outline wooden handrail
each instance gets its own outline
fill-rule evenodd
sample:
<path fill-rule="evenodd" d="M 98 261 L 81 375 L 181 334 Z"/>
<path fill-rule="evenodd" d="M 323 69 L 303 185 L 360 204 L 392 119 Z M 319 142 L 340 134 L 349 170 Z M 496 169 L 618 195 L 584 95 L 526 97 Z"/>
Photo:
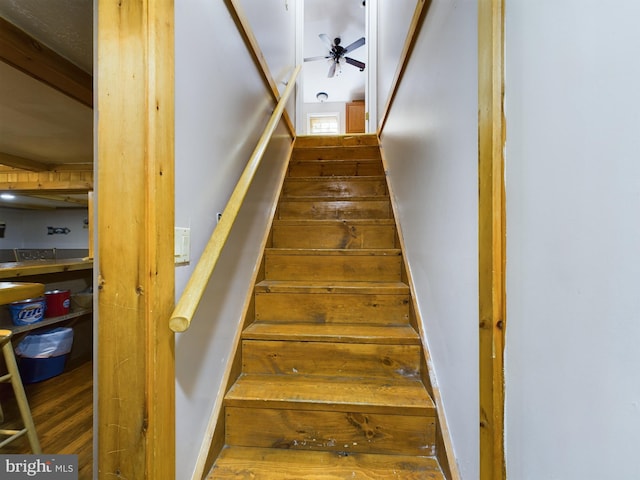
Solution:
<path fill-rule="evenodd" d="M 293 72 L 285 90 L 279 100 L 248 162 L 229 199 L 220 219 L 209 240 L 171 316 L 169 326 L 175 332 L 183 332 L 188 329 L 209 280 L 216 265 L 248 190 L 270 140 L 278 124 L 283 113 L 288 99 L 294 87 L 301 66 L 297 66 Z"/>

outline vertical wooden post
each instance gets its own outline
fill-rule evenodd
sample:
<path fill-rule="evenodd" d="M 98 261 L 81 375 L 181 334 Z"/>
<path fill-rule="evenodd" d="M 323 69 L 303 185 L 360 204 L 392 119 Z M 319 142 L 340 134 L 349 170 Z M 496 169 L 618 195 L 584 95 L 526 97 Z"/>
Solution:
<path fill-rule="evenodd" d="M 504 159 L 505 122 L 503 109 L 504 83 L 504 0 L 478 0 L 478 36 L 479 128 L 479 333 L 480 431 L 480 480 L 498 480 L 506 478 L 504 448 L 504 351 L 506 320 L 505 303 L 505 214 Z"/>
<path fill-rule="evenodd" d="M 174 223 L 174 15 L 173 0 L 102 0 L 97 3 L 98 12 L 97 71 L 97 207 L 98 329 L 98 387 L 97 452 L 98 478 L 159 479 L 172 478 L 175 471 L 175 452 L 174 337 L 167 324 L 174 302 L 173 231 Z"/>

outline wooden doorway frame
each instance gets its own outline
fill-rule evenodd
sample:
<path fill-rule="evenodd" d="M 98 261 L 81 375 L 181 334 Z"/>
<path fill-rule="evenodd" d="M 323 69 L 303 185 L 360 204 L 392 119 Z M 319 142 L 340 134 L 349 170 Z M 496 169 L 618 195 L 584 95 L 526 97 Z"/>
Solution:
<path fill-rule="evenodd" d="M 146 0 L 139 2 L 98 2 L 98 63 L 97 102 L 99 114 L 97 133 L 97 212 L 98 328 L 98 360 L 97 477 L 115 474 L 130 478 L 162 478 L 169 471 L 175 471 L 175 418 L 173 336 L 164 321 L 169 318 L 174 300 L 173 261 L 173 126 L 173 0 Z M 504 0 L 478 0 L 479 165 L 480 401 L 480 476 L 481 480 L 505 479 L 504 434 L 504 389 L 505 275 L 504 122 L 503 102 Z"/>
<path fill-rule="evenodd" d="M 506 321 L 505 287 L 506 241 L 504 167 L 505 122 L 503 105 L 504 91 L 504 10 L 505 0 L 478 0 L 478 42 L 479 160 L 479 350 L 480 480 L 505 480 L 506 474 L 504 440 L 504 356 Z"/>
<path fill-rule="evenodd" d="M 94 421 L 96 443 L 94 462 L 96 478 L 160 479 L 171 477 L 175 471 L 175 399 L 174 338 L 168 324 L 174 303 L 173 231 L 174 221 L 174 0 L 139 0 L 114 2 L 97 2 L 96 133 L 97 213 L 96 259 L 95 263 L 97 295 L 96 327 L 97 417 Z"/>

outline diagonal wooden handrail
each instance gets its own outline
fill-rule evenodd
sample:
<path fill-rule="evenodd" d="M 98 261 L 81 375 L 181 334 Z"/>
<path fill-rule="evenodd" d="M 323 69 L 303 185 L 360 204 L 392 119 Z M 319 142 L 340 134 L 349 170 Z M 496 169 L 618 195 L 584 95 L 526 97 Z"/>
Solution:
<path fill-rule="evenodd" d="M 293 72 L 285 90 L 279 100 L 250 158 L 229 199 L 219 222 L 213 232 L 170 318 L 169 327 L 175 332 L 183 332 L 188 329 L 205 289 L 219 258 L 251 183 L 268 145 L 284 111 L 288 99 L 295 85 L 301 66 L 297 66 Z"/>

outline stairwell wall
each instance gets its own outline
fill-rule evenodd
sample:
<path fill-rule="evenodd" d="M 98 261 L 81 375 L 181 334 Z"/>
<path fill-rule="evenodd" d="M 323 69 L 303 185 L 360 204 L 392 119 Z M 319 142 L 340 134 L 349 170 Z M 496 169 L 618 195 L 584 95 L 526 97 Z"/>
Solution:
<path fill-rule="evenodd" d="M 260 136 L 274 107 L 271 95 L 246 48 L 224 2 L 194 0 L 175 3 L 176 78 L 175 207 L 176 226 L 191 228 L 191 260 L 188 265 L 176 267 L 176 299 L 180 295 L 216 224 L 216 213 L 222 211 Z M 277 175 L 287 158 L 292 139 L 281 122 L 267 151 L 191 326 L 187 332 L 176 335 L 176 479 L 183 480 L 191 478 L 210 414 L 219 391 L 237 327 L 241 321 L 243 304 L 258 257 L 269 211 L 277 195 Z M 272 25 L 274 36 L 290 30 L 289 26 Z M 293 45 L 283 40 L 282 45 L 290 49 L 293 60 Z"/>
<path fill-rule="evenodd" d="M 506 157 L 507 251 L 506 404 L 506 450 L 508 478 L 522 480 L 557 479 L 640 479 L 640 294 L 640 120 L 639 3 L 635 0 L 619 0 L 609 3 L 578 0 L 506 0 L 506 110 L 507 132 Z"/>
<path fill-rule="evenodd" d="M 382 144 L 388 164 L 389 179 L 397 199 L 399 220 L 405 237 L 406 254 L 414 281 L 419 306 L 436 375 L 435 381 L 440 391 L 462 479 L 475 480 L 479 476 L 478 359 L 478 243 L 477 36 L 477 0 L 433 1 L 381 135 Z M 380 16 L 381 35 L 388 37 L 407 33 L 396 32 L 393 17 Z M 396 66 L 382 63 L 378 68 L 394 70 Z"/>

